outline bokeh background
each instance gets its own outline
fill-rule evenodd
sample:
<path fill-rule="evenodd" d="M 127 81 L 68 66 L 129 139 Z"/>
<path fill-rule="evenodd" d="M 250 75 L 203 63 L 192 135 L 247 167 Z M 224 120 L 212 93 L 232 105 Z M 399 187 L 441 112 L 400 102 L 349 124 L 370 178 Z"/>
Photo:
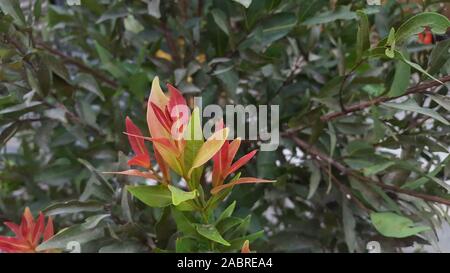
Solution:
<path fill-rule="evenodd" d="M 358 51 L 357 32 L 361 26 L 356 10 L 364 10 L 369 19 L 366 33 L 372 47 L 410 17 L 424 11 L 434 11 L 447 15 L 447 1 L 382 1 L 382 6 L 372 6 L 365 1 L 327 0 L 173 0 L 81 0 L 80 5 L 71 0 L 2 0 L 0 18 L 0 222 L 18 219 L 27 205 L 36 213 L 41 210 L 54 217 L 57 230 L 76 225 L 73 236 L 81 240 L 85 251 L 124 251 L 149 252 L 170 247 L 177 230 L 162 210 L 149 208 L 131 199 L 123 189 L 128 184 L 143 183 L 139 179 L 101 175 L 100 171 L 121 169 L 125 165 L 130 148 L 124 135 L 125 117 L 130 116 L 141 128 L 145 128 L 146 101 L 152 80 L 155 76 L 178 87 L 188 99 L 201 95 L 204 104 L 280 105 L 280 125 L 283 132 L 294 129 L 298 138 L 364 175 L 398 187 L 425 177 L 415 190 L 447 199 L 449 164 L 449 126 L 412 111 L 403 111 L 375 106 L 345 117 L 323 122 L 321 116 L 340 109 L 339 89 L 344 79 L 348 78 L 342 100 L 348 105 L 386 95 L 399 78 L 404 78 L 403 89 L 428 79 L 421 73 L 403 67 L 397 60 L 383 59 L 368 61 L 354 69 Z M 244 185 L 235 190 L 228 200 L 238 200 L 237 214 L 251 214 L 248 224 L 250 232 L 265 230 L 265 237 L 252 244 L 252 250 L 264 252 L 365 252 L 367 241 L 379 241 L 384 251 L 449 251 L 447 206 L 361 182 L 331 167 L 318 164 L 292 138 L 282 137 L 279 149 L 273 152 L 261 152 L 245 167 L 244 174 L 278 180 L 274 185 Z M 409 58 L 436 77 L 449 74 L 449 41 L 423 45 L 413 36 L 403 48 Z M 433 229 L 425 233 L 400 239 L 382 236 L 373 227 L 366 209 L 374 211 L 395 211 Z M 448 121 L 448 110 L 421 94 L 412 96 L 419 106 L 431 109 Z M 257 146 L 258 142 L 246 142 L 242 154 Z M 433 91 L 448 97 L 447 87 L 441 86 Z M 109 192 L 105 184 L 113 185 L 114 192 Z M 9 233 L 0 225 L 0 235 Z M 362 205 L 349 200 L 357 198 Z"/>

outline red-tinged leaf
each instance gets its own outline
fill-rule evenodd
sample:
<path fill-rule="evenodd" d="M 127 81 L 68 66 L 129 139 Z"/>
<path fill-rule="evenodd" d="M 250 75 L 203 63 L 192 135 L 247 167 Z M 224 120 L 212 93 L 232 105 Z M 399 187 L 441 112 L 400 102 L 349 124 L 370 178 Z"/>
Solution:
<path fill-rule="evenodd" d="M 222 171 L 225 171 L 229 161 L 230 161 L 229 156 L 228 158 L 229 152 L 229 141 L 225 141 L 220 151 L 220 167 Z"/>
<path fill-rule="evenodd" d="M 21 227 L 18 225 L 14 223 L 10 222 L 5 222 L 4 224 L 17 236 L 15 237 L 22 238 L 23 238 L 21 231 Z"/>
<path fill-rule="evenodd" d="M 129 142 L 135 154 L 138 155 L 144 154 L 148 155 L 149 153 L 146 147 L 143 139 L 134 137 L 130 135 L 128 135 Z M 143 135 L 141 131 L 132 121 L 129 117 L 126 117 L 126 132 L 134 135 L 144 136 Z"/>
<path fill-rule="evenodd" d="M 53 226 L 50 218 L 46 228 L 44 227 L 45 223 L 45 219 L 44 214 L 40 213 L 36 221 L 28 208 L 26 208 L 24 213 L 22 217 L 22 221 L 20 226 L 16 224 L 10 222 L 6 222 L 5 225 L 9 227 L 16 235 L 15 237 L 6 237 L 0 236 L 0 251 L 7 252 L 19 252 L 23 253 L 28 252 L 36 252 L 36 249 L 42 237 L 47 238 L 52 237 L 49 234 L 53 235 Z"/>
<path fill-rule="evenodd" d="M 32 235 L 32 243 L 33 245 L 37 245 L 38 244 L 42 234 L 44 230 L 45 220 L 44 215 L 40 212 L 38 217 L 37 222 L 34 227 L 34 229 Z"/>
<path fill-rule="evenodd" d="M 137 170 L 132 169 L 123 171 L 115 172 L 104 172 L 102 173 L 109 174 L 116 174 L 125 175 L 142 177 L 144 178 L 157 180 L 157 178 L 153 173 L 149 172 L 142 172 L 138 170 Z"/>
<path fill-rule="evenodd" d="M 247 154 L 242 157 L 231 166 L 226 175 L 227 176 L 232 173 L 239 169 L 240 168 L 244 165 L 250 160 L 253 158 L 257 151 L 258 150 L 255 150 Z"/>
<path fill-rule="evenodd" d="M 160 86 L 158 77 L 155 77 L 152 83 L 151 91 L 147 105 L 147 116 L 146 114 L 147 123 L 151 137 L 168 137 L 170 132 L 166 131 L 163 127 L 158 120 L 151 104 L 155 104 L 161 109 L 165 109 L 168 102 L 168 99 L 162 91 Z"/>
<path fill-rule="evenodd" d="M 229 155 L 228 153 L 229 163 L 230 165 L 227 166 L 227 170 L 229 168 L 236 155 L 241 143 L 241 139 L 240 138 L 236 138 L 238 139 L 235 139 L 230 143 L 228 151 Z"/>
<path fill-rule="evenodd" d="M 153 142 L 160 144 L 170 151 L 171 152 L 177 157 L 180 155 L 180 151 L 175 144 L 170 141 L 169 139 L 163 138 L 156 138 L 152 140 L 154 141 Z"/>
<path fill-rule="evenodd" d="M 166 183 L 169 183 L 170 179 L 169 167 L 168 166 L 163 159 L 156 147 L 155 146 L 154 151 L 155 158 L 163 175 L 163 177 Z"/>
<path fill-rule="evenodd" d="M 151 166 L 150 159 L 149 155 L 145 154 L 140 154 L 142 155 L 138 155 L 130 159 L 127 163 L 130 166 L 140 166 L 146 168 L 150 168 Z"/>
<path fill-rule="evenodd" d="M 221 177 L 220 179 L 221 173 L 220 166 L 220 162 L 217 162 L 220 160 L 220 156 L 218 154 L 213 157 L 213 162 L 212 179 L 212 186 L 215 187 L 219 185 L 220 185 Z"/>
<path fill-rule="evenodd" d="M 0 250 L 7 252 L 28 252 L 33 251 L 32 245 L 31 247 L 26 240 L 20 240 L 16 238 L 8 237 L 0 237 Z"/>
<path fill-rule="evenodd" d="M 168 89 L 170 94 L 170 96 L 168 104 L 168 109 L 171 114 L 172 112 L 172 110 L 176 107 L 180 105 L 186 106 L 187 104 L 185 99 L 180 91 L 176 88 L 170 84 L 167 84 Z"/>
<path fill-rule="evenodd" d="M 53 221 L 51 217 L 49 217 L 47 223 L 47 224 L 44 231 L 43 237 L 43 241 L 47 241 L 48 240 L 52 237 L 54 236 L 54 230 Z"/>
<path fill-rule="evenodd" d="M 21 228 L 21 232 L 24 237 L 29 241 L 32 241 L 32 232 L 34 228 L 34 219 L 29 208 L 27 206 L 22 217 Z"/>
<path fill-rule="evenodd" d="M 165 114 L 156 104 L 152 103 L 151 102 L 151 106 L 156 116 L 157 120 L 163 127 L 166 131 L 170 133 L 171 131 L 171 122 Z"/>
<path fill-rule="evenodd" d="M 178 156 L 180 153 L 180 152 L 177 148 L 174 143 L 172 143 L 169 139 L 165 138 L 153 138 L 136 135 L 131 134 L 124 132 L 124 134 L 139 138 L 163 145 L 164 147 L 174 153 Z"/>
<path fill-rule="evenodd" d="M 243 245 L 241 251 L 241 253 L 249 253 L 251 252 L 249 246 L 249 240 L 246 240 Z"/>
<path fill-rule="evenodd" d="M 244 177 L 238 179 L 233 182 L 226 184 L 221 185 L 212 189 L 211 192 L 211 194 L 215 195 L 216 194 L 222 190 L 229 187 L 232 187 L 239 184 L 261 183 L 273 183 L 277 181 L 275 180 L 269 180 L 251 177 Z"/>
<path fill-rule="evenodd" d="M 220 185 L 224 178 L 228 162 L 228 152 L 229 142 L 225 141 L 220 150 L 214 155 L 212 159 L 213 161 L 213 178 L 212 183 L 213 181 L 213 187 Z"/>

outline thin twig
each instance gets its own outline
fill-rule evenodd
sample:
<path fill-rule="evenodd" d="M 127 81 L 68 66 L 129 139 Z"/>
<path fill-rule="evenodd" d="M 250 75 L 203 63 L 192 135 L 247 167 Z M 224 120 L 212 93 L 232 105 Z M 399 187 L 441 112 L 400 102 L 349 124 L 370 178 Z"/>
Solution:
<path fill-rule="evenodd" d="M 48 45 L 42 42 L 38 41 L 37 43 L 36 41 L 37 48 L 38 47 L 47 51 L 50 53 L 59 57 L 66 63 L 74 65 L 80 69 L 92 75 L 96 78 L 102 82 L 103 82 L 113 88 L 118 88 L 119 84 L 102 73 L 100 71 L 90 67 L 85 64 L 81 61 L 75 58 L 71 57 Z"/>
<path fill-rule="evenodd" d="M 387 96 L 378 97 L 374 99 L 354 104 L 348 107 L 346 107 L 346 111 L 333 112 L 322 116 L 320 119 L 324 122 L 326 122 L 353 112 L 360 111 L 369 107 L 388 101 L 394 100 L 401 97 L 407 96 L 411 94 L 421 93 L 427 91 L 427 89 L 443 85 L 439 82 L 445 83 L 450 81 L 450 75 L 440 78 L 440 82 L 432 80 L 424 82 L 415 86 L 408 88 L 404 94 L 398 96 L 392 97 L 385 97 Z"/>
<path fill-rule="evenodd" d="M 338 170 L 343 174 L 346 174 L 352 176 L 357 179 L 361 180 L 363 182 L 375 184 L 378 186 L 391 191 L 404 194 L 422 199 L 426 201 L 434 202 L 450 206 L 450 200 L 436 196 L 425 194 L 410 190 L 405 189 L 395 186 L 386 184 L 363 176 L 352 170 L 348 168 L 342 164 L 319 151 L 318 149 L 304 141 L 292 134 L 282 134 L 285 136 L 290 138 L 305 152 L 312 156 L 322 160 L 329 164 Z"/>

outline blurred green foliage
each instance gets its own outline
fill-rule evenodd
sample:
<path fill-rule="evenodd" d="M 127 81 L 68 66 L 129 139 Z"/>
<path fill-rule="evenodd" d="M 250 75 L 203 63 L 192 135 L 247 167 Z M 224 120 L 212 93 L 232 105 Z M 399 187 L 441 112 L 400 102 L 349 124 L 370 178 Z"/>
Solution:
<path fill-rule="evenodd" d="M 212 103 L 230 104 L 280 105 L 280 123 L 284 132 L 279 149 L 274 152 L 261 152 L 243 171 L 253 176 L 277 179 L 277 184 L 243 186 L 229 197 L 222 208 L 237 200 L 236 215 L 253 215 L 241 225 L 248 225 L 250 233 L 264 229 L 264 236 L 250 245 L 252 250 L 275 252 L 364 252 L 368 241 L 379 241 L 384 251 L 397 251 L 414 243 L 438 245 L 437 231 L 448 221 L 448 207 L 438 200 L 449 200 L 448 189 L 450 132 L 448 91 L 446 85 L 433 85 L 432 93 L 418 92 L 409 96 L 409 101 L 393 100 L 384 104 L 374 104 L 349 114 L 327 119 L 326 114 L 360 102 L 400 96 L 419 82 L 450 74 L 449 39 L 429 46 L 417 43 L 416 35 L 425 23 L 441 34 L 449 21 L 428 13 L 406 26 L 404 22 L 421 11 L 444 11 L 443 1 L 385 1 L 382 7 L 368 6 L 365 1 L 255 0 L 184 0 L 170 1 L 148 0 L 81 0 L 81 5 L 69 5 L 64 1 L 25 1 L 5 0 L 0 3 L 0 105 L 0 220 L 17 220 L 26 205 L 35 211 L 44 210 L 56 218 L 57 229 L 71 227 L 59 241 L 61 245 L 69 238 L 79 238 L 85 252 L 146 251 L 173 250 L 178 231 L 167 210 L 150 208 L 131 198 L 124 189 L 126 185 L 143 183 L 138 179 L 123 177 L 105 177 L 100 171 L 123 169 L 130 149 L 123 133 L 125 116 L 130 116 L 141 128 L 145 128 L 145 103 L 154 75 L 177 86 L 187 98 L 202 96 L 204 105 Z M 364 178 L 349 174 L 307 149 L 308 145 Z M 432 229 L 412 228 L 413 222 Z M 253 149 L 258 144 L 249 142 L 246 149 Z M 406 191 L 425 194 L 424 198 Z"/>

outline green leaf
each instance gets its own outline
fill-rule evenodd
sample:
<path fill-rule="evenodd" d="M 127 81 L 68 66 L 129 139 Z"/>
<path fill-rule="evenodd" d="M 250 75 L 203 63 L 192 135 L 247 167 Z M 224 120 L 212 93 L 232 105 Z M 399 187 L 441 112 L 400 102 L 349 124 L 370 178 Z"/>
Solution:
<path fill-rule="evenodd" d="M 36 0 L 33 7 L 33 13 L 35 22 L 37 22 L 39 19 L 41 15 L 42 3 L 42 1 L 40 0 Z"/>
<path fill-rule="evenodd" d="M 306 20 L 301 24 L 304 25 L 308 25 L 306 26 L 312 25 L 329 23 L 338 20 L 352 20 L 357 18 L 357 17 L 356 13 L 351 11 L 349 6 L 339 6 L 333 11 L 327 11 L 323 13 L 314 16 Z"/>
<path fill-rule="evenodd" d="M 448 97 L 437 94 L 431 94 L 427 96 L 431 97 L 436 103 L 437 103 L 445 109 L 450 112 L 450 98 Z"/>
<path fill-rule="evenodd" d="M 198 242 L 194 239 L 190 237 L 179 237 L 178 239 L 177 237 L 175 244 L 175 248 L 177 253 L 193 253 L 197 252 Z"/>
<path fill-rule="evenodd" d="M 247 240 L 251 243 L 261 237 L 264 236 L 264 231 L 262 230 L 245 236 L 234 239 L 230 241 L 230 245 L 229 247 L 225 247 L 223 251 L 240 250 L 242 247 L 245 241 Z"/>
<path fill-rule="evenodd" d="M 356 51 L 357 59 L 356 57 L 356 62 L 357 62 L 361 60 L 363 56 L 363 52 L 370 48 L 370 42 L 369 37 L 370 33 L 369 26 L 369 21 L 367 15 L 362 11 L 358 11 L 356 12 L 359 18 L 358 30 L 357 33 Z"/>
<path fill-rule="evenodd" d="M 234 217 L 229 217 L 222 220 L 216 224 L 216 227 L 221 234 L 224 234 L 233 228 L 234 228 L 242 224 L 243 222 L 244 221 L 240 218 Z"/>
<path fill-rule="evenodd" d="M 213 225 L 208 225 L 196 224 L 196 229 L 199 234 L 208 239 L 226 246 L 230 246 L 230 243 L 223 238 L 218 231 Z"/>
<path fill-rule="evenodd" d="M 104 215 L 94 216 L 87 218 L 83 224 L 75 225 L 68 228 L 62 230 L 50 239 L 46 241 L 38 246 L 37 251 L 43 251 L 53 249 L 66 249 L 71 242 L 76 242 L 80 244 L 80 245 L 103 237 L 105 233 L 103 228 L 97 228 L 98 224 L 109 215 Z"/>
<path fill-rule="evenodd" d="M 228 35 L 230 34 L 229 27 L 226 14 L 221 10 L 219 9 L 213 9 L 211 12 L 212 15 L 215 22 L 224 33 Z"/>
<path fill-rule="evenodd" d="M 114 190 L 110 183 L 106 180 L 103 175 L 96 170 L 89 162 L 83 159 L 79 158 L 78 157 L 78 161 L 91 171 L 91 172 L 95 177 L 109 192 L 114 193 Z"/>
<path fill-rule="evenodd" d="M 238 3 L 242 5 L 246 8 L 249 8 L 250 4 L 251 6 L 252 0 L 233 0 L 233 1 Z"/>
<path fill-rule="evenodd" d="M 418 234 L 419 233 L 425 231 L 430 230 L 430 228 L 426 226 L 415 226 L 414 222 L 408 218 L 399 215 L 391 212 L 377 212 L 369 214 L 372 222 L 372 223 L 378 232 L 387 237 L 399 238 L 403 238 Z"/>
<path fill-rule="evenodd" d="M 385 55 L 390 58 L 394 58 L 395 56 L 395 29 L 393 28 L 392 27 L 388 36 L 386 45 L 387 47 L 385 51 Z"/>
<path fill-rule="evenodd" d="M 172 199 L 172 203 L 176 206 L 188 200 L 190 200 L 194 199 L 198 196 L 198 192 L 199 191 L 195 190 L 188 192 L 182 190 L 176 187 L 169 185 L 168 186 L 169 191 L 170 189 Z"/>
<path fill-rule="evenodd" d="M 24 26 L 26 25 L 26 21 L 24 16 L 20 7 L 20 1 L 16 0 L 1 0 L 0 3 L 0 8 L 5 14 L 9 15 L 14 18 L 15 23 L 19 25 L 20 26 Z"/>
<path fill-rule="evenodd" d="M 309 199 L 313 197 L 318 187 L 321 180 L 321 175 L 320 171 L 318 167 L 312 163 L 310 163 L 309 165 L 308 163 L 308 168 L 310 171 L 311 172 L 309 184 L 309 190 L 308 194 L 307 199 Z"/>
<path fill-rule="evenodd" d="M 296 24 L 297 20 L 296 16 L 292 13 L 282 12 L 284 13 L 278 13 L 274 15 L 266 20 L 262 21 L 249 36 L 249 39 L 242 43 L 241 48 L 244 48 L 255 43 L 260 43 L 256 45 L 260 47 L 268 46 L 274 42 L 286 36 L 293 28 Z"/>
<path fill-rule="evenodd" d="M 387 96 L 391 97 L 395 97 L 400 96 L 404 94 L 409 85 L 411 72 L 411 68 L 409 65 L 402 61 L 397 61 L 395 68 L 395 72 L 393 81 L 390 90 L 387 95 Z"/>
<path fill-rule="evenodd" d="M 373 165 L 369 167 L 364 168 L 363 171 L 363 172 L 365 176 L 369 176 L 374 175 L 396 164 L 396 162 L 392 161 L 388 162 Z"/>
<path fill-rule="evenodd" d="M 125 29 L 136 34 L 139 33 L 144 30 L 144 28 L 136 18 L 131 14 L 129 14 L 124 20 L 124 25 Z"/>
<path fill-rule="evenodd" d="M 192 166 L 193 162 L 197 155 L 204 142 L 199 109 L 198 107 L 195 107 L 192 113 L 188 124 L 184 133 L 184 138 L 186 141 L 185 148 L 183 153 L 184 157 L 185 170 L 189 170 Z M 200 178 L 203 171 L 203 166 L 194 170 L 191 175 L 191 179 L 189 182 L 189 187 L 193 189 L 197 189 L 200 182 Z"/>
<path fill-rule="evenodd" d="M 18 132 L 22 125 L 22 122 L 18 121 L 12 123 L 1 131 L 0 136 L 0 147 L 2 147 Z"/>
<path fill-rule="evenodd" d="M 47 216 L 51 216 L 63 214 L 69 214 L 83 212 L 92 212 L 99 211 L 103 210 L 103 204 L 99 203 L 95 201 L 90 201 L 84 202 L 76 200 L 72 200 L 74 201 L 68 201 L 66 202 L 53 204 L 43 210 L 43 211 Z"/>
<path fill-rule="evenodd" d="M 16 117 L 20 116 L 29 112 L 35 111 L 37 109 L 43 104 L 42 102 L 34 101 L 34 102 L 18 104 L 10 107 L 4 108 L 0 111 L 0 117 Z"/>
<path fill-rule="evenodd" d="M 450 39 L 447 39 L 447 40 L 437 43 L 432 51 L 430 56 L 429 59 L 428 70 L 427 68 L 428 73 L 433 74 L 431 75 L 438 73 L 441 69 L 448 61 L 450 58 Z"/>
<path fill-rule="evenodd" d="M 410 61 L 400 52 L 396 50 L 394 51 L 395 55 L 395 58 L 404 62 L 409 65 L 413 68 L 424 74 L 430 78 L 431 79 L 443 84 L 440 80 L 436 78 L 423 69 L 420 65 Z"/>
<path fill-rule="evenodd" d="M 147 76 L 147 73 L 143 72 L 139 72 L 141 73 L 136 73 L 131 76 L 128 81 L 128 84 L 130 88 L 130 90 L 136 99 L 141 101 L 144 100 L 145 96 L 146 96 L 148 91 L 150 88 L 150 82 Z"/>
<path fill-rule="evenodd" d="M 409 37 L 417 34 L 423 32 L 425 26 L 430 27 L 435 34 L 444 34 L 450 26 L 450 21 L 446 16 L 433 12 L 425 12 L 416 15 L 412 17 L 402 24 L 398 29 L 395 35 L 395 41 L 399 44 L 405 41 Z"/>
<path fill-rule="evenodd" d="M 186 217 L 184 213 L 172 207 L 172 217 L 174 218 L 177 228 L 177 230 L 182 232 L 184 235 L 188 235 L 192 236 L 197 234 L 195 224 L 191 223 L 191 221 Z"/>
<path fill-rule="evenodd" d="M 450 123 L 444 118 L 435 111 L 434 110 L 420 107 L 413 99 L 408 100 L 402 103 L 398 103 L 386 102 L 381 105 L 389 107 L 396 109 L 407 111 L 410 111 L 422 114 L 430 117 L 441 122 L 446 125 L 450 125 Z"/>
<path fill-rule="evenodd" d="M 223 220 L 231 216 L 233 213 L 235 209 L 236 205 L 236 201 L 235 201 L 227 207 L 221 214 L 218 219 L 217 218 L 216 224 L 221 222 Z"/>
<path fill-rule="evenodd" d="M 172 194 L 170 190 L 166 186 L 162 185 L 157 185 L 155 186 L 135 186 L 127 187 L 127 190 L 135 197 L 147 205 L 151 207 L 165 207 L 172 204 Z"/>
<path fill-rule="evenodd" d="M 357 238 L 355 229 L 356 225 L 356 220 L 350 207 L 349 206 L 348 202 L 349 201 L 344 198 L 343 197 L 342 207 L 342 211 L 343 225 L 345 241 L 349 250 L 350 253 L 354 253 L 357 248 L 358 244 L 357 243 Z"/>
<path fill-rule="evenodd" d="M 124 78 L 126 77 L 126 73 L 124 69 L 115 62 L 112 55 L 108 50 L 103 47 L 96 41 L 94 43 L 95 47 L 100 59 L 103 68 L 109 72 L 112 75 L 117 78 Z"/>
<path fill-rule="evenodd" d="M 403 188 L 414 190 L 420 187 L 425 184 L 429 181 L 432 180 L 432 181 L 436 179 L 435 176 L 442 171 L 443 168 L 449 164 L 450 160 L 450 154 L 437 166 L 436 166 L 434 170 L 427 174 L 425 174 L 420 178 L 414 181 L 402 185 L 402 189 Z M 448 184 L 447 186 L 447 191 L 448 189 Z M 444 183 L 445 185 L 445 182 L 441 182 Z"/>

